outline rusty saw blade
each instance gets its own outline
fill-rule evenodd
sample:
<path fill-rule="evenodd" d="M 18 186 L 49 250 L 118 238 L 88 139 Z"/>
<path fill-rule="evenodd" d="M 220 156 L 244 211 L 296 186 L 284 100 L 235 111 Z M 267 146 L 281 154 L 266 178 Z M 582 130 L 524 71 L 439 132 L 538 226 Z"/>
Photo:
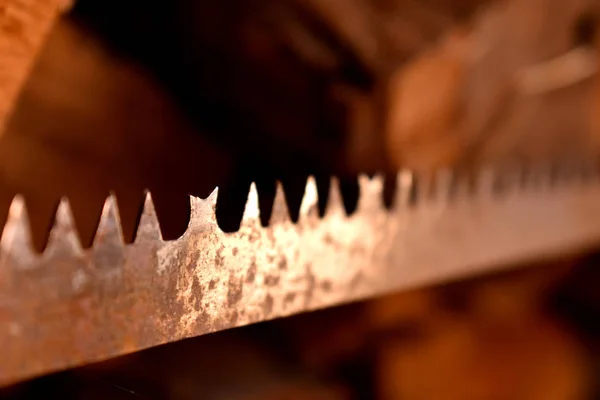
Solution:
<path fill-rule="evenodd" d="M 33 376 L 113 357 L 164 343 L 242 325 L 352 301 L 392 291 L 455 279 L 532 259 L 585 250 L 600 243 L 600 179 L 595 169 L 550 169 L 506 172 L 481 172 L 473 181 L 442 172 L 426 185 L 409 172 L 399 172 L 393 207 L 386 209 L 382 201 L 383 178 L 360 177 L 360 197 L 357 212 L 346 216 L 336 179 L 332 180 L 325 216 L 319 217 L 317 191 L 314 179 L 308 178 L 298 223 L 290 221 L 282 188 L 279 184 L 270 223 L 266 228 L 260 225 L 257 190 L 252 185 L 239 232 L 223 233 L 218 227 L 215 216 L 217 189 L 206 199 L 191 197 L 191 216 L 187 232 L 175 241 L 163 241 L 151 197 L 148 193 L 134 244 L 124 245 L 115 197 L 107 199 L 93 247 L 87 250 L 81 248 L 67 199 L 61 202 L 46 250 L 41 255 L 32 250 L 24 198 L 14 198 L 0 243 L 0 346 L 2 353 L 0 384 L 4 385 Z"/>

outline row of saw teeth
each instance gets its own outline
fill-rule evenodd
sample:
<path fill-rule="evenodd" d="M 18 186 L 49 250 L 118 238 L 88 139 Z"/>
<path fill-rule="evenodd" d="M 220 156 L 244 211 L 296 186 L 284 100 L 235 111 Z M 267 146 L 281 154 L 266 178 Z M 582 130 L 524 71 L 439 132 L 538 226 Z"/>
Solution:
<path fill-rule="evenodd" d="M 441 171 L 428 177 L 417 175 L 407 171 L 401 172 L 391 179 L 378 175 L 371 177 L 362 174 L 358 179 L 359 196 L 355 212 L 394 210 L 413 207 L 432 202 L 451 202 L 458 198 L 501 197 L 507 193 L 562 186 L 577 183 L 583 184 L 598 181 L 598 169 L 578 164 L 562 168 L 514 169 L 484 169 L 474 175 L 461 175 L 448 171 Z M 354 211 L 345 206 L 338 180 L 332 177 L 327 192 L 319 191 L 314 177 L 308 177 L 297 215 L 297 222 L 292 220 L 282 185 L 277 181 L 275 195 L 270 208 L 268 223 L 261 226 L 285 222 L 302 223 L 304 218 L 325 218 L 332 214 L 351 216 Z M 23 196 L 16 195 L 11 203 L 0 241 L 0 252 L 33 250 L 33 246 L 26 201 Z M 82 248 L 68 199 L 63 198 L 59 204 L 44 252 L 51 252 L 56 245 L 67 246 L 79 252 Z M 92 247 L 96 247 L 109 240 L 120 246 L 125 245 L 121 225 L 116 196 L 110 195 L 105 202 Z M 163 240 L 151 193 L 147 192 L 136 230 L 135 241 L 144 239 Z M 193 224 L 210 222 L 219 225 L 215 211 L 218 195 L 218 187 L 205 200 L 190 196 L 190 216 L 188 231 Z M 254 182 L 250 187 L 241 222 L 261 224 L 261 210 L 257 188 Z M 319 210 L 319 199 L 325 199 L 325 210 Z"/>

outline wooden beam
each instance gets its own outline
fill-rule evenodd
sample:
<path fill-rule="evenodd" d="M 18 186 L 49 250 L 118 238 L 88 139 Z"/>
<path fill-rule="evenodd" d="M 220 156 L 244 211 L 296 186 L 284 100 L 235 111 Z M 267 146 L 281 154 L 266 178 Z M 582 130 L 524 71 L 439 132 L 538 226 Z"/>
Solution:
<path fill-rule="evenodd" d="M 48 32 L 61 11 L 69 7 L 70 0 L 0 0 L 0 135 L 2 134 L 6 120 L 11 111 L 16 98 L 31 68 L 35 58 Z"/>

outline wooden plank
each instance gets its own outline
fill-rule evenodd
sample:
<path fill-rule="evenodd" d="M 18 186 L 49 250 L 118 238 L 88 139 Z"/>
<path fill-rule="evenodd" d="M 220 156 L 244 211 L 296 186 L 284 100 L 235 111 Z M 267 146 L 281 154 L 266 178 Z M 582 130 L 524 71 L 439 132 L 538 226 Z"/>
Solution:
<path fill-rule="evenodd" d="M 15 100 L 31 68 L 37 53 L 42 45 L 47 34 L 61 10 L 65 10 L 69 5 L 69 0 L 0 0 L 0 135 L 3 130 L 4 124 L 11 111 Z"/>

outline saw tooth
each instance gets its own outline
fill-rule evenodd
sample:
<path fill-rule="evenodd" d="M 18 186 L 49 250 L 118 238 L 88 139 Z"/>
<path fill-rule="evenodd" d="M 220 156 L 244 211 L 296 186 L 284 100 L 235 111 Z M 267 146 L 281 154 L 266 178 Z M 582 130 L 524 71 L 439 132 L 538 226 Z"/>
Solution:
<path fill-rule="evenodd" d="M 525 168 L 522 179 L 522 186 L 524 190 L 529 191 L 536 191 L 541 190 L 552 187 L 552 174 L 550 173 L 550 169 L 538 164 L 533 164 Z M 570 177 L 568 180 L 571 181 Z"/>
<path fill-rule="evenodd" d="M 141 216 L 140 217 L 134 242 L 145 241 L 162 241 L 162 235 L 160 230 L 160 226 L 151 194 L 148 190 L 145 195 L 145 199 Z"/>
<path fill-rule="evenodd" d="M 598 161 L 592 158 L 587 158 L 583 161 L 585 173 L 587 180 L 593 180 L 597 179 L 599 171 Z"/>
<path fill-rule="evenodd" d="M 583 166 L 584 174 L 583 178 L 585 183 L 591 183 L 597 181 L 599 176 L 599 172 L 598 165 L 596 161 L 591 159 L 586 159 Z"/>
<path fill-rule="evenodd" d="M 576 170 L 572 162 L 562 162 L 560 163 L 556 163 L 553 165 L 552 176 L 551 175 L 553 186 L 560 186 L 571 183 L 573 181 L 576 174 Z"/>
<path fill-rule="evenodd" d="M 522 163 L 514 163 L 509 170 L 510 183 L 509 184 L 509 190 L 514 193 L 521 190 L 520 182 L 521 182 L 524 169 Z M 548 169 L 548 183 L 551 184 L 553 174 L 552 169 Z"/>
<path fill-rule="evenodd" d="M 6 268 L 9 261 L 12 265 L 23 266 L 32 266 L 38 258 L 34 251 L 28 214 L 23 196 L 17 195 L 13 200 L 10 206 L 6 223 L 0 239 L 0 268 Z"/>
<path fill-rule="evenodd" d="M 108 244 L 119 243 L 124 246 L 123 236 L 121 228 L 117 202 L 115 195 L 111 194 L 105 202 L 102 213 L 96 236 L 94 240 L 94 246 L 97 247 L 104 246 Z"/>
<path fill-rule="evenodd" d="M 453 177 L 450 186 L 450 191 L 449 196 L 451 202 L 459 202 L 467 200 L 473 196 L 474 186 L 473 177 L 471 173 L 465 172 L 457 172 L 456 169 L 453 173 Z"/>
<path fill-rule="evenodd" d="M 325 210 L 325 217 L 336 215 L 344 215 L 345 213 L 340 187 L 339 179 L 335 177 L 331 177 L 330 182 L 327 204 Z"/>
<path fill-rule="evenodd" d="M 449 202 L 452 203 L 463 201 L 471 197 L 473 189 L 472 184 L 472 178 L 469 174 L 465 173 L 460 173 L 454 170 L 450 170 L 451 175 L 448 182 L 444 183 L 447 187 L 446 197 Z"/>
<path fill-rule="evenodd" d="M 432 201 L 439 202 L 445 203 L 451 199 L 451 193 L 453 189 L 453 182 L 455 177 L 452 171 L 448 169 L 442 169 L 437 171 L 434 175 L 431 190 Z"/>
<path fill-rule="evenodd" d="M 200 231 L 205 231 L 213 229 L 217 226 L 215 210 L 218 196 L 218 187 L 213 190 L 213 192 L 205 199 L 193 196 L 189 196 L 190 206 L 190 218 L 187 230 L 184 235 L 187 234 Z"/>
<path fill-rule="evenodd" d="M 408 202 L 408 206 L 412 207 L 416 207 L 421 202 L 425 199 L 425 195 L 427 191 L 428 184 L 427 183 L 427 177 L 417 173 L 413 172 L 408 190 L 408 194 L 407 198 Z"/>
<path fill-rule="evenodd" d="M 21 289 L 30 291 L 32 295 L 48 301 L 69 298 L 84 292 L 90 288 L 93 274 L 89 272 L 88 258 L 86 257 L 78 235 L 71 207 L 69 201 L 63 197 L 60 202 L 49 237 L 48 244 L 43 254 L 44 261 L 51 265 L 51 268 L 41 268 L 39 276 L 31 276 Z"/>
<path fill-rule="evenodd" d="M 478 171 L 476 178 L 475 197 L 484 198 L 493 197 L 494 193 L 494 184 L 496 177 L 496 171 L 489 167 L 485 167 Z"/>
<path fill-rule="evenodd" d="M 408 170 L 404 170 L 397 173 L 396 178 L 397 182 L 396 186 L 396 190 L 394 198 L 393 207 L 396 210 L 415 205 L 417 201 L 418 194 L 416 177 L 414 173 Z"/>
<path fill-rule="evenodd" d="M 518 183 L 520 179 L 520 169 L 513 165 L 496 168 L 493 173 L 490 189 L 493 195 L 498 197 L 510 194 L 510 193 L 518 189 Z"/>
<path fill-rule="evenodd" d="M 542 190 L 546 190 L 552 188 L 552 177 L 551 170 L 548 165 L 543 165 L 538 168 L 538 175 L 536 183 L 538 189 Z M 581 176 L 581 172 L 576 165 L 575 174 L 575 178 L 576 176 L 575 182 L 580 181 Z"/>
<path fill-rule="evenodd" d="M 591 180 L 594 174 L 594 167 L 590 160 L 583 158 L 585 159 L 574 159 L 571 164 L 574 171 L 574 179 L 573 179 L 575 183 L 583 183 L 587 182 Z"/>
<path fill-rule="evenodd" d="M 270 226 L 277 223 L 281 224 L 286 223 L 291 223 L 291 217 L 287 205 L 282 183 L 278 180 L 276 183 L 276 189 L 269 225 Z"/>
<path fill-rule="evenodd" d="M 210 207 L 213 215 L 214 217 L 214 211 L 216 207 L 218 195 L 218 187 L 216 187 L 205 200 L 204 202 Z"/>
<path fill-rule="evenodd" d="M 563 158 L 559 161 L 556 161 L 550 164 L 547 168 L 549 171 L 551 185 L 555 187 L 573 184 L 591 182 L 597 179 L 599 170 L 597 161 L 595 159 L 588 157 L 581 157 L 572 156 Z"/>
<path fill-rule="evenodd" d="M 383 203 L 383 177 L 380 175 L 375 175 L 372 179 L 363 173 L 358 176 L 359 188 L 359 199 L 357 209 L 358 212 L 384 208 Z"/>
<path fill-rule="evenodd" d="M 246 204 L 243 215 L 241 225 L 260 225 L 260 213 L 257 188 L 255 182 L 252 182 L 250 186 Z"/>
<path fill-rule="evenodd" d="M 318 198 L 318 192 L 315 178 L 313 176 L 309 176 L 307 180 L 303 197 L 301 202 L 299 218 L 299 222 L 309 220 L 313 220 L 319 217 Z"/>
<path fill-rule="evenodd" d="M 105 202 L 100 221 L 93 244 L 92 249 L 93 258 L 95 266 L 100 270 L 105 272 L 107 271 L 120 270 L 123 264 L 125 246 L 121 229 L 117 201 L 115 195 L 111 194 Z"/>
<path fill-rule="evenodd" d="M 521 168 L 519 176 L 519 190 L 523 190 L 527 188 L 529 179 L 530 179 L 531 167 L 528 163 L 524 163 Z M 559 176 L 563 172 L 560 172 L 562 167 L 560 166 L 562 165 L 557 165 L 556 168 L 557 171 L 555 175 Z M 559 178 L 556 179 L 559 180 Z"/>
<path fill-rule="evenodd" d="M 80 242 L 70 204 L 67 198 L 63 197 L 60 202 L 58 207 L 53 225 L 49 235 L 48 244 L 44 253 L 45 256 L 53 257 L 59 255 L 81 256 L 84 252 Z"/>
<path fill-rule="evenodd" d="M 549 170 L 550 178 L 550 184 L 553 188 L 561 185 L 563 181 L 563 177 L 564 178 L 561 164 L 556 162 L 552 162 L 550 166 L 550 172 Z"/>

